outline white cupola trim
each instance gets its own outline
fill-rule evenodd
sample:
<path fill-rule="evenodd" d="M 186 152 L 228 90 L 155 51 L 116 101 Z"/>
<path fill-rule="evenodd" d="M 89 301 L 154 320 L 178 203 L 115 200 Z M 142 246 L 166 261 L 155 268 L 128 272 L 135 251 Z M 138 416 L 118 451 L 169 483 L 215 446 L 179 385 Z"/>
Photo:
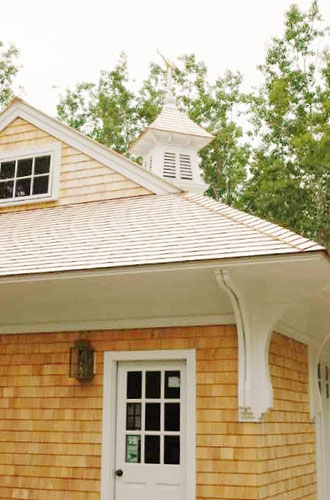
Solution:
<path fill-rule="evenodd" d="M 167 180 L 184 190 L 194 192 L 202 193 L 207 189 L 201 177 L 198 152 L 213 140 L 213 136 L 198 125 L 178 109 L 173 91 L 173 74 L 174 64 L 162 56 L 167 66 L 166 90 L 163 109 L 159 115 L 138 138 L 128 151 L 133 155 L 143 157 L 142 167 Z"/>

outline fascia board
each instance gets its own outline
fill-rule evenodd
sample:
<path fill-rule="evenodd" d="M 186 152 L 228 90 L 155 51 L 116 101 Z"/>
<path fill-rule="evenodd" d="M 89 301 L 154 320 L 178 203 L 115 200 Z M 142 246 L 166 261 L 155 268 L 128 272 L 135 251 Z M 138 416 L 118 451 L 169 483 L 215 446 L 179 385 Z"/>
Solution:
<path fill-rule="evenodd" d="M 231 325 L 235 324 L 235 318 L 233 314 L 222 314 L 217 315 L 182 316 L 166 317 L 142 318 L 131 318 L 121 319 L 72 321 L 72 322 L 65 321 L 41 323 L 13 323 L 6 325 L 0 323 L 0 335 L 4 334 L 7 335 L 29 333 L 42 333 L 47 332 L 97 330 L 120 329 L 153 328 L 194 326 L 207 325 Z"/>
<path fill-rule="evenodd" d="M 182 191 L 171 183 L 143 169 L 132 161 L 113 151 L 67 126 L 20 100 L 16 99 L 0 116 L 0 132 L 14 120 L 19 117 L 29 122 L 58 139 L 66 143 L 91 157 L 106 166 L 128 178 L 156 194 L 166 194 L 179 193 Z"/>
<path fill-rule="evenodd" d="M 330 263 L 324 257 L 323 252 L 317 251 L 303 253 L 283 254 L 262 256 L 242 257 L 223 259 L 213 259 L 201 261 L 152 264 L 145 264 L 139 265 L 108 268 L 99 268 L 81 269 L 61 271 L 52 271 L 48 272 L 10 275 L 6 275 L 0 276 L 0 283 L 6 283 L 68 279 L 76 277 L 87 277 L 107 275 L 125 275 L 145 273 L 162 273 L 167 271 L 174 272 L 181 270 L 209 269 L 211 270 L 236 268 L 241 269 L 245 267 L 282 263 L 295 262 L 319 262 L 324 268 L 323 272 L 328 272 L 330 281 Z"/>

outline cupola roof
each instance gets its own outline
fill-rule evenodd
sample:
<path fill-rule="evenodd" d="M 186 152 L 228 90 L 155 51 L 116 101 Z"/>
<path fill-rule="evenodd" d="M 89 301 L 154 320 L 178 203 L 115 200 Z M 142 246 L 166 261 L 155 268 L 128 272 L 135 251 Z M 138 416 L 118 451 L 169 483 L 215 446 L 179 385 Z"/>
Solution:
<path fill-rule="evenodd" d="M 157 140 L 159 140 L 161 135 L 175 135 L 178 139 L 180 135 L 185 142 L 191 138 L 191 142 L 195 145 L 195 149 L 198 151 L 204 147 L 212 141 L 214 137 L 182 112 L 177 107 L 173 90 L 173 70 L 175 66 L 167 59 L 163 58 L 167 66 L 167 80 L 166 91 L 164 101 L 164 105 L 161 112 L 158 116 L 145 130 L 132 145 L 129 149 L 130 153 L 136 156 L 143 156 L 150 148 L 150 144 L 154 143 L 157 135 Z"/>

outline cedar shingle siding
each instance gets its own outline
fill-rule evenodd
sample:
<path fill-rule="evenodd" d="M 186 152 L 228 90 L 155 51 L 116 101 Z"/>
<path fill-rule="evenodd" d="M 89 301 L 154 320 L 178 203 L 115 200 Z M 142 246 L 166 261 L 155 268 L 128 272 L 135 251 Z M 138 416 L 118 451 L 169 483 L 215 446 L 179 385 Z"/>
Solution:
<path fill-rule="evenodd" d="M 237 335 L 233 326 L 215 326 L 90 332 L 87 336 L 96 351 L 96 376 L 91 383 L 82 385 L 68 377 L 69 350 L 79 333 L 4 335 L 0 338 L 0 499 L 5 500 L 13 498 L 35 500 L 99 500 L 102 434 L 103 352 L 107 350 L 184 349 L 196 348 L 197 364 L 197 500 L 296 500 L 316 500 L 315 451 L 314 425 L 310 421 L 308 397 L 307 347 L 278 334 L 273 335 L 270 350 L 270 363 L 274 394 L 274 408 L 266 415 L 263 423 L 237 423 Z"/>

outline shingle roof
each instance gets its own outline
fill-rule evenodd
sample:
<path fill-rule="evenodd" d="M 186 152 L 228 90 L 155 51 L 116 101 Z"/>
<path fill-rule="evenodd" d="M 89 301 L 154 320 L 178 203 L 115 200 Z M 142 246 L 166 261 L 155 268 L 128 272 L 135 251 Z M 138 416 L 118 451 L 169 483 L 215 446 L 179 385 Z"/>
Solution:
<path fill-rule="evenodd" d="M 158 117 L 146 128 L 167 131 L 198 136 L 207 138 L 211 139 L 214 137 L 194 122 L 178 109 L 176 105 L 171 103 L 166 103 Z"/>
<path fill-rule="evenodd" d="M 104 201 L 0 214 L 0 276 L 57 271 L 76 270 L 203 260 L 304 252 L 323 250 L 321 246 L 278 226 L 239 211 L 200 195 L 182 194 L 159 196 L 155 195 Z"/>

